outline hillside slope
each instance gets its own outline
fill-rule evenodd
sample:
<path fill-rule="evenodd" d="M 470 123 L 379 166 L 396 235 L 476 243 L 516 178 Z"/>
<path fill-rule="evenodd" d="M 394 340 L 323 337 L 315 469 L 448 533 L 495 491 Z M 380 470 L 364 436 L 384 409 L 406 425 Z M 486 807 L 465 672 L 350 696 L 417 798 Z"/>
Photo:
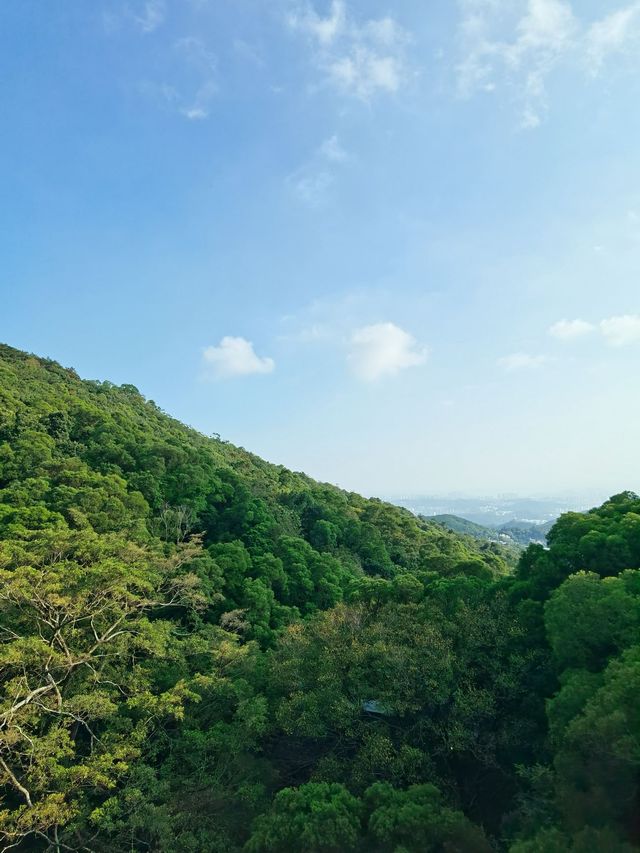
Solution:
<path fill-rule="evenodd" d="M 506 571 L 500 546 L 456 535 L 391 505 L 357 496 L 268 463 L 230 444 L 201 435 L 165 415 L 131 386 L 88 381 L 50 361 L 0 347 L 0 849 L 29 853 L 146 853 L 395 853 L 468 853 L 558 851 L 638 851 L 640 645 L 640 498 L 627 492 L 594 511 L 562 516 L 548 536 L 549 547 L 529 546 L 513 572 Z"/>
<path fill-rule="evenodd" d="M 492 539 L 497 541 L 498 537 L 495 529 L 480 525 L 459 516 L 447 513 L 428 517 L 420 516 L 426 520 L 430 520 L 439 524 L 451 531 L 479 539 Z"/>
<path fill-rule="evenodd" d="M 395 577 L 403 572 L 488 573 L 506 571 L 498 549 L 475 547 L 436 526 L 416 519 L 411 513 L 376 500 L 368 500 L 266 462 L 230 443 L 203 436 L 163 413 L 132 386 L 80 380 L 72 369 L 0 346 L 0 488 L 0 532 L 10 535 L 44 526 L 90 527 L 99 534 L 118 531 L 141 543 L 152 537 L 179 539 L 190 533 L 202 534 L 205 546 L 242 543 L 245 561 L 268 553 L 283 561 L 285 575 L 277 583 L 260 569 L 254 573 L 280 604 L 306 612 L 340 601 L 352 580 L 365 576 Z M 248 605 L 243 590 L 228 584 L 228 609 Z M 282 610 L 262 620 L 264 630 L 282 622 Z M 296 577 L 298 561 L 306 564 L 303 577 Z M 20 503 L 28 482 L 28 504 Z"/>

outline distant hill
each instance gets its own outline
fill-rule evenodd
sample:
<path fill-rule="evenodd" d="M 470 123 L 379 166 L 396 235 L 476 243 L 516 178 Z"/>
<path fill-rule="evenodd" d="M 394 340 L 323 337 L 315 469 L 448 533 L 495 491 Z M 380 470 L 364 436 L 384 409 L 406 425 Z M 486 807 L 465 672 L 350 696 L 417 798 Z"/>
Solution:
<path fill-rule="evenodd" d="M 502 525 L 497 529 L 500 533 L 508 535 L 513 540 L 521 545 L 525 546 L 531 543 L 537 543 L 546 544 L 546 539 L 547 535 L 554 525 L 556 520 L 550 521 L 539 524 L 523 521 L 513 520 Z"/>
<path fill-rule="evenodd" d="M 469 545 L 474 545 L 482 551 L 498 554 L 512 569 L 516 566 L 523 549 L 523 545 L 507 533 L 503 533 L 495 528 L 478 524 L 467 519 L 451 514 L 441 514 L 434 516 L 419 516 L 422 520 L 456 535 L 464 539 Z"/>
<path fill-rule="evenodd" d="M 443 526 L 450 531 L 480 539 L 488 539 L 491 541 L 500 541 L 500 535 L 494 528 L 479 524 L 456 515 L 450 514 L 440 514 L 432 516 L 421 516 L 427 520 L 434 521 Z"/>
<path fill-rule="evenodd" d="M 499 526 L 487 525 L 482 525 L 468 519 L 452 514 L 439 514 L 432 516 L 419 516 L 425 520 L 435 522 L 452 532 L 479 540 L 494 542 L 504 545 L 520 546 L 525 547 L 531 543 L 546 544 L 546 537 L 555 522 L 551 521 L 540 523 L 516 520 L 509 521 Z"/>

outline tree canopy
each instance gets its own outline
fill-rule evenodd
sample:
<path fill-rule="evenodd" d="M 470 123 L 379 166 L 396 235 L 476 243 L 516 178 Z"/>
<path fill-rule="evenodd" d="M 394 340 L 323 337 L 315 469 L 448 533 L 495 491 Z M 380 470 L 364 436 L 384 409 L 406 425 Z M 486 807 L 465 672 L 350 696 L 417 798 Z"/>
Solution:
<path fill-rule="evenodd" d="M 259 459 L 217 437 L 205 437 L 170 418 L 132 386 L 80 380 L 72 369 L 4 347 L 0 348 L 0 850 L 30 851 L 250 851 L 395 851 L 631 851 L 640 849 L 640 497 L 626 492 L 587 513 L 564 514 L 548 535 L 549 548 L 531 544 L 514 567 L 513 551 L 461 536 L 379 500 L 368 500 Z"/>

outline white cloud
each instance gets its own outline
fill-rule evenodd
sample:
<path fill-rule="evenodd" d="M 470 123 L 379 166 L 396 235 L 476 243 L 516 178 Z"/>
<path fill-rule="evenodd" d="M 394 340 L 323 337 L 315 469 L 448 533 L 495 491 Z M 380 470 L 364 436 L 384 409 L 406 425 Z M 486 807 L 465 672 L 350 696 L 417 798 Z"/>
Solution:
<path fill-rule="evenodd" d="M 603 319 L 597 326 L 581 319 L 569 320 L 564 319 L 557 322 L 549 328 L 549 334 L 559 340 L 567 342 L 579 339 L 591 334 L 598 328 L 607 343 L 615 347 L 621 347 L 635 343 L 640 342 L 640 315 L 634 315 L 626 314 Z M 517 359 L 521 354 L 517 354 L 511 358 Z M 524 362 L 521 366 L 527 366 Z"/>
<path fill-rule="evenodd" d="M 460 0 L 462 15 L 458 30 L 458 36 L 463 56 L 456 68 L 459 94 L 466 98 L 481 90 L 491 91 L 496 87 L 491 79 L 493 75 L 492 58 L 496 51 L 495 44 L 491 38 L 490 23 L 493 4 L 485 0 Z"/>
<path fill-rule="evenodd" d="M 206 373 L 211 378 L 222 379 L 255 374 L 264 374 L 271 373 L 275 367 L 275 363 L 272 358 L 259 356 L 255 353 L 253 343 L 241 337 L 225 336 L 217 346 L 209 346 L 203 350 L 203 361 Z"/>
<path fill-rule="evenodd" d="M 362 31 L 377 44 L 394 48 L 398 45 L 404 44 L 408 39 L 408 33 L 392 18 L 388 16 L 381 19 L 370 19 L 362 26 Z"/>
<path fill-rule="evenodd" d="M 549 334 L 556 339 L 564 341 L 572 341 L 585 336 L 594 331 L 595 327 L 590 323 L 581 319 L 569 320 L 563 319 L 553 324 L 549 329 Z"/>
<path fill-rule="evenodd" d="M 571 42 L 577 27 L 577 23 L 571 5 L 563 0 L 529 0 L 526 13 L 517 26 L 517 39 L 510 49 L 510 60 L 515 64 L 520 63 L 527 54 L 541 51 L 545 53 L 559 54 L 563 52 Z"/>
<path fill-rule="evenodd" d="M 536 369 L 548 362 L 548 358 L 543 355 L 532 355 L 522 352 L 517 352 L 501 358 L 497 361 L 501 367 L 510 372 L 512 371 Z"/>
<path fill-rule="evenodd" d="M 328 64 L 327 71 L 330 80 L 342 91 L 347 94 L 352 94 L 361 100 L 368 101 L 379 91 L 385 91 L 389 93 L 395 93 L 399 90 L 403 77 L 403 68 L 397 57 L 391 56 L 381 56 L 369 48 L 357 45 L 350 54 L 343 56 Z"/>
<path fill-rule="evenodd" d="M 609 345 L 616 347 L 621 347 L 640 342 L 640 315 L 622 315 L 605 319 L 601 321 L 600 326 L 601 331 Z"/>
<path fill-rule="evenodd" d="M 354 375 L 365 381 L 374 381 L 385 376 L 394 375 L 404 369 L 422 364 L 427 360 L 428 351 L 426 347 L 419 346 L 413 336 L 393 323 L 387 322 L 363 327 L 355 331 L 351 337 L 348 362 Z"/>
<path fill-rule="evenodd" d="M 302 31 L 313 37 L 321 45 L 329 47 L 346 28 L 346 10 L 344 0 L 332 0 L 331 6 L 328 16 L 324 18 L 317 14 L 312 6 L 307 5 L 300 8 L 289 16 L 288 23 L 292 29 Z"/>
<path fill-rule="evenodd" d="M 208 111 L 202 107 L 200 107 L 194 104 L 194 105 L 188 108 L 184 108 L 180 111 L 184 116 L 190 120 L 202 120 L 208 118 Z"/>
<path fill-rule="evenodd" d="M 364 101 L 369 101 L 379 93 L 397 93 L 409 76 L 405 54 L 405 48 L 410 39 L 408 34 L 393 18 L 369 19 L 359 23 L 352 19 L 343 0 L 333 0 L 327 17 L 321 17 L 309 3 L 301 4 L 296 12 L 288 17 L 290 30 L 300 33 L 308 39 L 313 49 L 313 61 L 322 74 L 326 82 L 345 95 L 352 96 Z"/>
<path fill-rule="evenodd" d="M 586 52 L 591 72 L 595 74 L 599 72 L 605 61 L 612 53 L 623 51 L 635 39 L 640 35 L 640 2 L 636 2 L 617 10 L 591 25 L 586 36 Z"/>
<path fill-rule="evenodd" d="M 456 69 L 459 94 L 466 98 L 480 92 L 495 92 L 506 88 L 519 104 L 520 120 L 522 128 L 535 128 L 540 124 L 548 108 L 547 91 L 550 77 L 559 66 L 566 66 L 575 70 L 597 74 L 612 54 L 627 51 L 631 57 L 640 55 L 640 1 L 636 0 L 598 19 L 589 21 L 579 17 L 577 11 L 583 8 L 566 0 L 460 0 L 461 16 L 458 31 L 461 57 Z"/>
<path fill-rule="evenodd" d="M 464 57 L 457 68 L 459 93 L 467 97 L 479 91 L 496 91 L 496 80 L 502 74 L 521 102 L 521 127 L 534 128 L 538 126 L 546 109 L 546 80 L 562 57 L 573 48 L 578 25 L 570 4 L 561 0 L 529 0 L 515 3 L 519 11 L 514 17 L 507 14 L 509 8 L 496 0 L 462 0 L 463 15 L 459 30 Z"/>

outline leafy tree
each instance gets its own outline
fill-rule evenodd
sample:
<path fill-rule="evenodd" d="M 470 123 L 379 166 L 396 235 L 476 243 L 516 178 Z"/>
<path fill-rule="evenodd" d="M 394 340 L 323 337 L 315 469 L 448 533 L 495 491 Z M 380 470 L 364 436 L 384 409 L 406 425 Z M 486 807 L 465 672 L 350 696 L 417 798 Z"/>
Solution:
<path fill-rule="evenodd" d="M 298 788 L 287 788 L 277 794 L 270 810 L 256 820 L 253 833 L 245 848 L 252 853 L 338 853 L 345 850 L 355 849 L 360 835 L 361 803 L 341 784 L 309 783 Z"/>
<path fill-rule="evenodd" d="M 19 549 L 0 544 L 0 609 L 1 625 L 0 668 L 2 688 L 0 712 L 0 781 L 13 789 L 14 795 L 0 814 L 0 833 L 12 844 L 31 834 L 58 842 L 60 830 L 92 812 L 91 791 L 108 791 L 118 784 L 140 752 L 155 720 L 181 717 L 185 700 L 197 697 L 182 677 L 169 686 L 160 685 L 148 661 L 153 657 L 178 653 L 172 623 L 161 617 L 164 611 L 202 606 L 196 578 L 186 567 L 199 546 L 189 544 L 166 559 L 119 540 L 99 538 L 95 533 L 73 533 L 45 535 Z"/>
<path fill-rule="evenodd" d="M 489 853 L 491 848 L 482 831 L 469 822 L 461 812 L 450 809 L 443 803 L 440 791 L 432 784 L 414 785 L 405 790 L 397 790 L 387 783 L 376 783 L 366 791 L 365 800 L 369 814 L 367 826 L 371 843 L 366 849 L 390 853 L 401 850 L 410 853 L 428 853 L 432 851 L 458 851 L 466 853 Z"/>

